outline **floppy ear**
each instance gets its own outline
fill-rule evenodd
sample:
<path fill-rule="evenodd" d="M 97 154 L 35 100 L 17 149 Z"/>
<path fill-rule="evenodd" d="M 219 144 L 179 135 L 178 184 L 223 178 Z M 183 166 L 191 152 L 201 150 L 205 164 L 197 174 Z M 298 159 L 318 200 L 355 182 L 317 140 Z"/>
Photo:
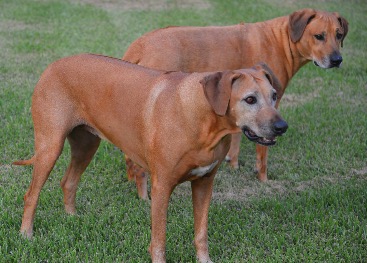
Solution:
<path fill-rule="evenodd" d="M 291 14 L 289 18 L 289 22 L 288 31 L 292 41 L 294 43 L 300 40 L 308 23 L 316 16 L 316 11 L 313 9 L 302 9 Z"/>
<path fill-rule="evenodd" d="M 342 38 L 341 41 L 341 47 L 343 47 L 343 41 L 346 36 L 348 32 L 348 24 L 349 24 L 347 20 L 341 16 L 336 12 L 337 13 L 333 13 L 338 17 L 338 20 L 340 24 L 343 29 L 344 33 Z"/>
<path fill-rule="evenodd" d="M 254 66 L 255 70 L 263 71 L 264 74 L 274 88 L 277 92 L 278 96 L 278 100 L 281 99 L 282 96 L 284 91 L 281 84 L 279 80 L 267 64 L 263 62 L 261 62 Z"/>
<path fill-rule="evenodd" d="M 234 80 L 240 77 L 241 73 L 236 73 L 229 71 L 224 72 L 217 72 L 206 76 L 199 82 L 203 85 L 204 93 L 209 103 L 216 114 L 223 117 L 226 113 L 231 95 L 232 87 Z"/>

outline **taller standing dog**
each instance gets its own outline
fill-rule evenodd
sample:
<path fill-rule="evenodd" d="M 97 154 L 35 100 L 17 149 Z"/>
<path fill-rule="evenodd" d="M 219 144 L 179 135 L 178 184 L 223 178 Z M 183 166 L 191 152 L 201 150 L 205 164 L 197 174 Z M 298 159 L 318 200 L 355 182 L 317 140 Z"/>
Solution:
<path fill-rule="evenodd" d="M 339 50 L 348 32 L 348 21 L 338 14 L 310 9 L 302 9 L 289 15 L 262 22 L 220 27 L 170 27 L 154 31 L 144 35 L 131 44 L 123 57 L 123 60 L 156 69 L 190 72 L 200 72 L 250 67 L 263 60 L 274 72 L 281 82 L 282 88 L 278 95 L 277 107 L 290 80 L 302 66 L 311 60 L 316 65 L 323 68 L 339 67 L 342 62 L 342 57 Z M 267 181 L 267 160 L 268 150 L 266 146 L 256 145 L 257 158 L 256 165 L 259 181 Z M 227 158 L 232 166 L 237 168 L 241 134 L 232 135 L 231 145 Z M 140 196 L 146 198 L 147 194 L 139 194 Z"/>

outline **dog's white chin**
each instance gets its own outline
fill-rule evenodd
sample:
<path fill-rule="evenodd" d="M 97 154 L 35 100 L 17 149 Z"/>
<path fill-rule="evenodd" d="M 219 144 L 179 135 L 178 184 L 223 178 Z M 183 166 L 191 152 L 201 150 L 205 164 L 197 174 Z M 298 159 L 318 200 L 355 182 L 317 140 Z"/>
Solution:
<path fill-rule="evenodd" d="M 319 66 L 317 67 L 324 68 L 325 69 L 330 67 L 331 66 L 327 66 L 320 62 L 315 60 L 313 60 L 314 65 Z"/>

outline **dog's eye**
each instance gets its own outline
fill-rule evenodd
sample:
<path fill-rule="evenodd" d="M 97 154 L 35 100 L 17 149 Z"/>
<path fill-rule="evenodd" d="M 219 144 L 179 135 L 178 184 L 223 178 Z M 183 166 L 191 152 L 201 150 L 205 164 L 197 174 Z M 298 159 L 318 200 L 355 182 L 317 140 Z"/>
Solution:
<path fill-rule="evenodd" d="M 277 99 L 277 93 L 273 93 L 272 97 L 273 101 L 276 101 Z"/>
<path fill-rule="evenodd" d="M 324 40 L 324 36 L 321 34 L 317 34 L 313 36 L 316 38 L 316 39 L 321 41 Z"/>
<path fill-rule="evenodd" d="M 340 40 L 342 39 L 343 35 L 344 34 L 338 33 L 337 32 L 336 37 L 339 41 Z"/>
<path fill-rule="evenodd" d="M 250 104 L 251 105 L 256 103 L 257 101 L 256 97 L 252 96 L 250 96 L 244 99 L 246 103 Z"/>

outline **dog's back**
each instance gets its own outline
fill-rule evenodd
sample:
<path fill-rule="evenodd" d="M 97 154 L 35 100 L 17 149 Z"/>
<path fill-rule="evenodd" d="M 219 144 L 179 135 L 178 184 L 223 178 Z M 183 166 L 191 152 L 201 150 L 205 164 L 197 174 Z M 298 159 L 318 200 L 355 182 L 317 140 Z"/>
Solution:
<path fill-rule="evenodd" d="M 215 27 L 169 27 L 153 31 L 144 35 L 133 42 L 124 55 L 123 60 L 156 69 L 190 72 L 203 72 L 224 70 L 241 68 L 241 62 L 238 57 L 241 52 L 241 31 L 244 25 L 233 25 L 235 26 Z"/>

